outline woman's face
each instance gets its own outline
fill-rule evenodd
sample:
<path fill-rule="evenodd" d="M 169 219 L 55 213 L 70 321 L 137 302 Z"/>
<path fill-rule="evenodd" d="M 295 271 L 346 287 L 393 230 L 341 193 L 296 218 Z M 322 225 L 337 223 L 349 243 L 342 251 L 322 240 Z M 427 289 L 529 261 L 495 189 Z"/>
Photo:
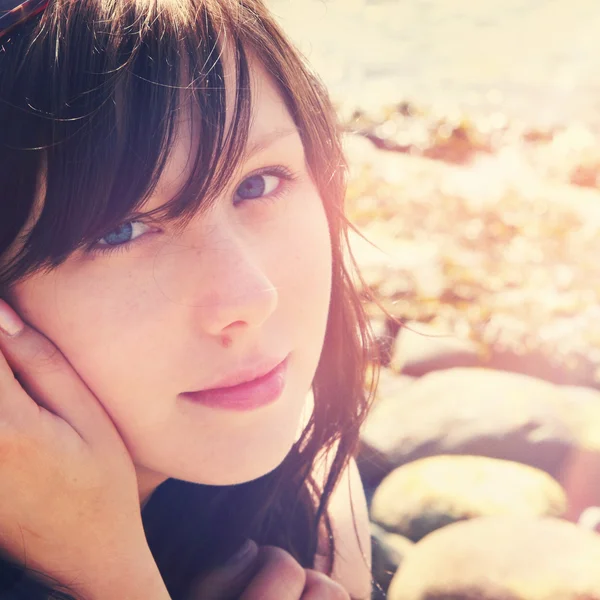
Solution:
<path fill-rule="evenodd" d="M 12 287 L 10 303 L 30 323 L 56 344 L 111 415 L 135 462 L 142 500 L 167 477 L 220 486 L 247 481 L 269 472 L 281 462 L 293 444 L 323 344 L 331 290 L 331 252 L 328 226 L 320 197 L 308 173 L 300 137 L 274 85 L 261 68 L 253 68 L 253 116 L 247 149 L 255 150 L 242 161 L 238 173 L 210 211 L 198 215 L 180 232 L 168 224 L 133 222 L 99 241 L 98 253 L 78 252 L 49 274 L 38 274 Z M 185 392 L 208 389 L 258 363 L 276 363 L 289 355 L 284 390 L 274 403 L 243 411 L 197 403 L 181 395 Z M 177 191 L 188 173 L 187 159 L 194 140 L 190 119 L 179 122 L 177 144 L 157 189 L 144 210 L 158 207 Z"/>

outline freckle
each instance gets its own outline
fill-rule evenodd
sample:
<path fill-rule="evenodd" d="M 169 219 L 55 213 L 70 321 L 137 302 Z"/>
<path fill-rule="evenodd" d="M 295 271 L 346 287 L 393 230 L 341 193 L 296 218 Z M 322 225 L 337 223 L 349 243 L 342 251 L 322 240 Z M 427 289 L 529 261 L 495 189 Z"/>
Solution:
<path fill-rule="evenodd" d="M 222 335 L 221 338 L 221 343 L 224 348 L 228 348 L 231 345 L 232 341 L 231 337 L 227 335 Z"/>

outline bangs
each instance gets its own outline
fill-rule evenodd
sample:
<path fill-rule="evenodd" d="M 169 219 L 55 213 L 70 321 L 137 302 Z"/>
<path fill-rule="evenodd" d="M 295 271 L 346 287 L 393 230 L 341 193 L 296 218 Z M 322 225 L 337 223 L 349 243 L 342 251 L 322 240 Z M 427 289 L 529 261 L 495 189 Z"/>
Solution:
<path fill-rule="evenodd" d="M 20 234 L 19 252 L 0 272 L 0 280 L 14 280 L 35 270 L 56 267 L 75 250 L 108 233 L 141 208 L 154 191 L 174 146 L 177 122 L 189 105 L 193 110 L 196 135 L 189 159 L 190 175 L 174 197 L 150 213 L 182 224 L 213 202 L 232 176 L 246 145 L 251 114 L 250 67 L 239 20 L 208 2 L 141 1 L 53 0 L 40 21 L 23 28 L 0 43 L 0 181 L 8 181 L 8 189 L 1 190 L 11 204 L 9 220 L 0 226 L 0 256 Z M 16 72 L 8 73 L 8 57 L 13 53 L 23 57 Z M 226 48 L 233 73 L 228 73 L 226 95 L 223 53 Z M 42 173 L 46 181 L 43 197 L 37 190 Z"/>

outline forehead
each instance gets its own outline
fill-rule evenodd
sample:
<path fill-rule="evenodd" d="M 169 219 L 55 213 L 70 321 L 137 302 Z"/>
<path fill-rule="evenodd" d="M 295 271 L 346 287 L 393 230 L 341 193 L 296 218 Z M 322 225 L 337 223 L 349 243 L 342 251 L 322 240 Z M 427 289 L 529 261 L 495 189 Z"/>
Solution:
<path fill-rule="evenodd" d="M 252 103 L 250 125 L 245 155 L 241 162 L 249 158 L 267 144 L 279 138 L 284 138 L 302 143 L 296 126 L 273 79 L 258 60 L 249 55 L 250 81 Z M 153 210 L 172 195 L 190 175 L 194 150 L 197 146 L 199 133 L 197 125 L 200 120 L 196 105 L 183 92 L 176 123 L 174 143 L 154 193 L 144 208 Z M 226 111 L 226 131 L 231 127 L 236 82 L 234 69 L 228 54 L 224 54 L 223 62 L 227 102 Z"/>

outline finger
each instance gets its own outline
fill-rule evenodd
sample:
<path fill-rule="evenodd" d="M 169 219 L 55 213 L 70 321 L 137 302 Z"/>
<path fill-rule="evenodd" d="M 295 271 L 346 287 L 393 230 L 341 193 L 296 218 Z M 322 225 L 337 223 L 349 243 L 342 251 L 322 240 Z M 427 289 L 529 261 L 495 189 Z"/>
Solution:
<path fill-rule="evenodd" d="M 13 372 L 6 358 L 0 349 L 0 422 L 13 422 L 21 417 L 29 414 L 33 415 L 32 411 L 40 410 L 38 406 L 25 392 L 15 377 Z"/>
<path fill-rule="evenodd" d="M 237 599 L 250 582 L 258 567 L 257 560 L 259 549 L 256 543 L 252 540 L 248 540 L 224 565 L 200 577 L 193 583 L 187 596 L 187 600 L 233 600 Z"/>
<path fill-rule="evenodd" d="M 348 592 L 339 584 L 326 575 L 320 572 L 310 569 L 306 569 L 306 581 L 304 591 L 300 600 L 351 600 Z"/>
<path fill-rule="evenodd" d="M 305 569 L 289 554 L 280 548 L 269 546 L 264 546 L 259 549 L 258 563 L 259 569 L 249 585 L 241 595 L 239 600 L 299 600 L 302 596 L 306 579 Z"/>
<path fill-rule="evenodd" d="M 82 438 L 88 441 L 100 441 L 106 436 L 106 430 L 101 426 L 109 417 L 95 397 L 56 346 L 40 333 L 22 322 L 16 314 L 4 301 L 0 300 L 0 322 L 4 322 L 3 316 L 9 314 L 13 323 L 20 321 L 22 327 L 17 331 L 12 328 L 12 335 L 8 335 L 4 332 L 0 333 L 0 352 L 4 355 L 9 366 L 19 380 L 23 388 L 33 399 L 37 403 L 69 423 Z"/>

